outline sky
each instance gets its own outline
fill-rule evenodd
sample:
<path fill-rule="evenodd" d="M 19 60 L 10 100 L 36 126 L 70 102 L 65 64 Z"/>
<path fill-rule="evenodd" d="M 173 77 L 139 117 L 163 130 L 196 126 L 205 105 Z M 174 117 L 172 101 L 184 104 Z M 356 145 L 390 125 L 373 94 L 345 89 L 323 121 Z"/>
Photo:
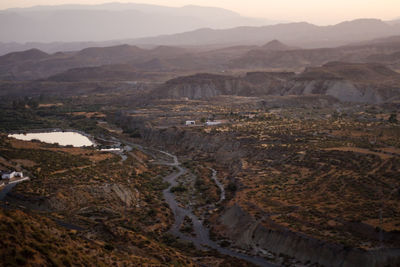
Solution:
<path fill-rule="evenodd" d="M 153 4 L 178 7 L 179 6 L 190 5 L 209 6 L 225 8 L 239 13 L 244 16 L 257 17 L 275 20 L 288 21 L 306 21 L 312 23 L 321 25 L 334 24 L 342 21 L 360 18 L 376 18 L 384 20 L 391 20 L 400 17 L 400 0 L 139 0 L 135 1 L 129 0 L 34 0 L 0 0 L 0 9 L 4 9 L 16 7 L 28 7 L 38 5 L 82 4 L 98 4 L 108 2 L 131 2 Z"/>

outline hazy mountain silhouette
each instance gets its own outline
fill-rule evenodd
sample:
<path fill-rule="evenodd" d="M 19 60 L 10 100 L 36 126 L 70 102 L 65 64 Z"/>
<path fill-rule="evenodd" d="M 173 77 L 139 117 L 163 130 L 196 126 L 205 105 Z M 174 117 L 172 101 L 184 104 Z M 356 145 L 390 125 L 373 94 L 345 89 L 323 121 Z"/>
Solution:
<path fill-rule="evenodd" d="M 295 47 L 291 47 L 284 44 L 278 40 L 273 40 L 262 46 L 261 46 L 260 50 L 273 51 L 281 51 L 297 49 Z"/>
<path fill-rule="evenodd" d="M 400 24 L 400 17 L 397 18 L 393 20 L 389 21 L 387 22 L 392 25 L 399 24 Z"/>
<path fill-rule="evenodd" d="M 154 47 L 159 45 L 176 46 L 202 46 L 227 47 L 249 45 L 262 45 L 273 40 L 279 40 L 290 46 L 308 48 L 332 47 L 400 34 L 400 20 L 385 22 L 375 19 L 362 19 L 344 22 L 330 26 L 317 26 L 305 22 L 276 24 L 272 21 L 243 17 L 236 13 L 225 9 L 211 7 L 187 6 L 178 8 L 143 4 L 135 4 L 109 3 L 100 5 L 76 5 L 40 6 L 29 8 L 17 8 L 0 11 L 0 55 L 12 52 L 36 48 L 48 53 L 53 53 L 59 51 L 76 51 L 90 47 L 101 47 L 127 44 Z"/>
<path fill-rule="evenodd" d="M 300 70 L 306 67 L 323 65 L 331 61 L 341 61 L 359 63 L 371 63 L 375 62 L 384 64 L 394 69 L 400 69 L 400 36 L 394 36 L 389 38 L 377 39 L 367 42 L 333 48 L 305 49 L 292 47 L 276 40 L 260 46 L 236 46 L 206 51 L 197 49 L 162 46 L 151 49 L 145 49 L 130 45 L 123 45 L 108 47 L 96 47 L 88 48 L 75 52 L 60 52 L 53 54 L 49 54 L 33 49 L 27 51 L 10 53 L 0 57 L 0 80 L 28 80 L 44 78 L 64 72 L 71 69 L 82 68 L 93 77 L 101 77 L 100 73 L 111 72 L 111 68 L 87 68 L 119 64 L 118 72 L 112 72 L 113 78 L 124 77 L 133 72 L 162 72 L 175 71 L 194 72 L 236 70 L 245 69 L 250 70 L 265 69 L 274 70 L 272 69 Z M 59 76 L 66 80 L 73 80 L 69 76 L 77 77 L 79 69 Z M 130 66 L 127 70 L 123 70 L 125 66 Z M 84 78 L 81 74 L 80 79 Z"/>
<path fill-rule="evenodd" d="M 322 47 L 333 47 L 350 43 L 395 35 L 400 34 L 400 24 L 390 24 L 377 19 L 359 19 L 357 20 L 344 22 L 330 26 L 317 26 L 305 22 L 280 24 L 260 27 L 240 27 L 222 30 L 212 29 L 201 29 L 189 32 L 163 36 L 139 39 L 131 42 L 137 44 L 184 45 L 236 44 L 234 45 L 252 44 L 256 44 L 260 45 L 272 40 L 277 39 L 288 44 L 298 46 L 311 48 Z"/>
<path fill-rule="evenodd" d="M 386 38 L 378 39 L 349 45 L 332 48 L 302 49 L 288 48 L 289 49 L 273 50 L 263 49 L 263 47 L 253 48 L 240 56 L 232 60 L 229 64 L 231 68 L 245 68 L 249 69 L 266 68 L 300 68 L 308 66 L 319 66 L 327 63 L 331 61 L 358 62 L 358 63 L 373 62 L 383 63 L 395 69 L 400 69 L 400 36 L 394 36 Z"/>
<path fill-rule="evenodd" d="M 271 21 L 243 17 L 238 14 L 228 10 L 210 7 L 188 6 L 177 8 L 152 5 L 136 4 L 111 3 L 99 5 L 72 5 L 50 6 L 40 6 L 29 8 L 8 9 L 0 12 L 0 41 L 5 42 L 51 42 L 100 41 L 143 37 L 182 32 L 204 27 L 221 28 L 234 27 L 244 25 L 263 25 L 271 23 Z"/>

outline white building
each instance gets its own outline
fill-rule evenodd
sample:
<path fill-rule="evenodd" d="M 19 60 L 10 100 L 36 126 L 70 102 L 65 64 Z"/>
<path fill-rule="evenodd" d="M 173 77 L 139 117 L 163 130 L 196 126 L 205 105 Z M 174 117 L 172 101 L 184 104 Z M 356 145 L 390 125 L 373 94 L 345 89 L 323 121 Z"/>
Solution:
<path fill-rule="evenodd" d="M 16 177 L 21 177 L 21 178 L 23 177 L 23 173 L 21 172 L 11 171 L 7 171 L 9 172 L 1 172 L 1 179 L 10 179 Z"/>
<path fill-rule="evenodd" d="M 221 121 L 207 121 L 206 124 L 207 126 L 218 125 L 222 123 Z"/>
<path fill-rule="evenodd" d="M 196 124 L 195 121 L 186 121 L 185 125 L 190 126 L 191 125 L 195 125 Z"/>

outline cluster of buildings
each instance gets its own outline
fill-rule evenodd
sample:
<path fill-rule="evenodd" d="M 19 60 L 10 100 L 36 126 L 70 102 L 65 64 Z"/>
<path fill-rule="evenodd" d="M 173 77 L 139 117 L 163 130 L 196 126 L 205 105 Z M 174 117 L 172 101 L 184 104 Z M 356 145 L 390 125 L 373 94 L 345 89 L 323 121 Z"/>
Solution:
<path fill-rule="evenodd" d="M 204 118 L 202 118 L 201 121 L 201 123 L 197 124 L 195 120 L 188 120 L 183 123 L 187 126 L 197 126 L 195 125 L 204 126 L 211 126 L 223 124 L 227 123 L 230 121 L 227 119 L 223 119 L 215 120 L 211 118 L 209 118 L 206 122 Z M 235 115 L 239 115 L 241 119 L 242 118 L 253 119 L 259 116 L 259 114 L 254 112 L 240 112 Z"/>
<path fill-rule="evenodd" d="M 222 123 L 222 121 L 207 121 L 203 124 L 209 126 L 215 125 L 218 125 Z M 194 121 L 187 121 L 186 120 L 185 125 L 188 126 L 196 125 L 196 122 Z"/>
<path fill-rule="evenodd" d="M 3 180 L 9 180 L 13 178 L 23 178 L 24 176 L 22 172 L 12 171 L 3 171 L 5 172 L 0 172 L 1 178 Z"/>

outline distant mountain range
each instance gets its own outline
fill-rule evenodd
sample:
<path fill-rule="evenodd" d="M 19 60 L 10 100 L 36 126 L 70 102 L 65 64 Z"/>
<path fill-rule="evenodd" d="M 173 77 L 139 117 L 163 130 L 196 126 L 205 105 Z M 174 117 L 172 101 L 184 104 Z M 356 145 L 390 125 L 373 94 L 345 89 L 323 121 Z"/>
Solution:
<path fill-rule="evenodd" d="M 191 6 L 186 6 L 178 8 L 153 5 L 126 3 L 110 3 L 98 5 L 72 5 L 50 6 L 40 6 L 29 8 L 19 8 L 0 11 L 0 42 L 18 42 L 22 43 L 29 42 L 70 42 L 103 41 L 134 38 L 183 32 L 205 27 L 216 28 L 227 28 L 245 25 L 265 25 L 277 22 L 260 19 L 244 17 L 236 13 L 222 8 Z"/>
<path fill-rule="evenodd" d="M 229 62 L 230 68 L 257 69 L 270 69 L 289 68 L 293 69 L 310 66 L 319 66 L 331 61 L 338 61 L 364 63 L 369 62 L 371 63 L 376 62 L 382 63 L 394 69 L 400 69 L 400 36 L 393 36 L 395 37 L 376 39 L 366 42 L 332 48 L 302 49 L 286 47 L 285 50 L 285 45 L 279 42 L 274 45 L 282 49 L 277 50 L 266 49 L 265 47 L 254 48 Z"/>
<path fill-rule="evenodd" d="M 357 63 L 381 63 L 393 69 L 400 70 L 400 36 L 378 39 L 367 42 L 333 48 L 303 49 L 287 45 L 275 39 L 261 46 L 235 46 L 204 51 L 199 49 L 165 46 L 161 46 L 151 49 L 145 49 L 129 45 L 123 45 L 108 47 L 96 47 L 88 48 L 75 52 L 61 52 L 49 54 L 37 49 L 32 49 L 21 52 L 14 52 L 0 57 L 0 80 L 30 80 L 50 78 L 59 81 L 71 81 L 86 80 L 83 71 L 95 79 L 104 80 L 109 72 L 111 80 L 137 80 L 137 77 L 148 77 L 152 75 L 139 75 L 140 72 L 164 73 L 215 72 L 254 70 L 285 70 L 300 71 L 305 68 L 319 66 L 332 61 L 341 61 Z M 117 71 L 113 72 L 111 65 L 118 65 Z M 129 78 L 129 73 L 133 75 Z"/>
<path fill-rule="evenodd" d="M 400 24 L 400 17 L 398 18 L 397 18 L 388 22 L 388 23 L 393 25 L 398 24 Z"/>
<path fill-rule="evenodd" d="M 201 29 L 193 31 L 171 35 L 167 35 L 156 37 L 138 39 L 130 42 L 137 44 L 147 44 L 193 46 L 224 44 L 246 45 L 251 44 L 260 45 L 272 40 L 277 39 L 288 44 L 305 48 L 331 47 L 378 38 L 386 37 L 400 34 L 400 24 L 392 24 L 376 19 L 358 19 L 360 20 L 349 21 L 330 26 L 317 26 L 305 22 L 281 24 L 257 27 L 240 27 L 220 30 L 214 29 Z"/>
<path fill-rule="evenodd" d="M 71 8 L 70 10 L 64 9 L 35 9 L 28 11 L 24 9 L 18 13 L 7 11 L 0 14 L 0 55 L 16 51 L 21 51 L 36 48 L 48 53 L 53 53 L 59 51 L 75 51 L 90 47 L 101 47 L 128 44 L 148 48 L 156 47 L 160 45 L 207 49 L 235 46 L 262 45 L 273 40 L 277 39 L 293 47 L 314 48 L 335 47 L 352 43 L 357 43 L 378 38 L 400 35 L 400 24 L 395 21 L 387 22 L 375 19 L 362 19 L 345 22 L 330 26 L 318 26 L 303 22 L 297 23 L 290 23 L 262 26 L 250 26 L 221 29 L 202 28 L 175 34 L 160 35 L 155 37 L 133 38 L 149 28 L 149 33 L 162 32 L 159 27 L 165 27 L 165 31 L 185 31 L 184 27 L 195 28 L 201 24 L 190 25 L 191 17 L 179 17 L 176 21 L 169 18 L 167 23 L 161 18 L 165 15 L 157 15 L 157 19 L 147 13 L 141 17 L 132 15 L 134 20 L 145 19 L 135 23 L 126 18 L 122 15 L 116 20 L 112 20 L 113 12 L 140 12 L 138 11 L 123 11 L 83 10 L 77 11 Z M 206 17 L 207 12 L 218 14 L 218 19 L 229 21 L 234 18 L 235 23 L 259 23 L 254 20 L 243 18 L 236 14 L 222 9 L 191 7 L 185 7 L 180 9 L 168 9 L 174 14 L 181 12 L 191 15 L 190 10 L 199 10 L 198 16 Z M 37 19 L 46 26 L 39 26 L 34 22 L 20 20 L 12 21 L 16 16 L 35 15 L 38 11 L 41 15 Z M 67 41 L 81 38 L 73 35 L 82 35 L 82 39 L 116 39 L 111 41 L 73 42 Z M 41 42 L 28 43 L 4 42 L 6 40 L 32 40 L 40 39 Z M 66 12 L 66 14 L 57 16 L 46 14 L 50 12 Z M 93 17 L 89 16 L 84 12 L 104 12 Z M 221 25 L 211 19 L 206 23 L 216 25 Z M 52 38 L 62 42 L 44 42 Z M 179 27 L 174 27 L 169 24 L 176 22 Z M 122 26 L 117 26 L 121 22 Z M 111 34 L 120 34 L 119 36 Z"/>

